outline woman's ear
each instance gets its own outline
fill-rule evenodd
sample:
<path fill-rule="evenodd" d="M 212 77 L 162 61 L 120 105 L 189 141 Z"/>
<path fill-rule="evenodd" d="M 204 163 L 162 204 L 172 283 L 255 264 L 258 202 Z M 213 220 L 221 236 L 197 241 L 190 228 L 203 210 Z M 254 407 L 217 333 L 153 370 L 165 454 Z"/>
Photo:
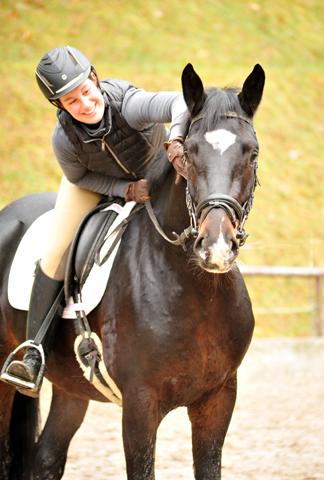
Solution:
<path fill-rule="evenodd" d="M 56 106 L 61 109 L 64 110 L 65 110 L 60 100 L 61 99 L 56 99 L 55 102 Z"/>
<path fill-rule="evenodd" d="M 98 86 L 98 80 L 96 76 L 92 70 L 90 73 L 91 80 L 93 81 L 97 88 L 98 88 L 99 84 Z"/>

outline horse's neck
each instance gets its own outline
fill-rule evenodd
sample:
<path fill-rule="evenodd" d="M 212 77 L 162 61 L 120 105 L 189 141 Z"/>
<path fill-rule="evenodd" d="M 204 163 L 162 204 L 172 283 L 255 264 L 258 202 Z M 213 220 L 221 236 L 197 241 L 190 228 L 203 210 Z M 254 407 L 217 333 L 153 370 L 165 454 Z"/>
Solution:
<path fill-rule="evenodd" d="M 186 187 L 187 183 L 185 179 L 177 187 L 174 183 L 176 176 L 172 171 L 163 185 L 158 191 L 153 193 L 151 201 L 156 217 L 164 232 L 170 239 L 174 240 L 173 231 L 180 235 L 190 224 L 190 220 L 188 210 L 186 204 Z M 187 284 L 186 289 L 189 285 L 194 286 L 195 295 L 201 295 L 201 299 L 207 297 L 206 301 L 210 308 L 214 308 L 210 302 L 210 298 L 214 298 L 216 291 L 221 280 L 222 275 L 203 272 L 196 262 L 198 261 L 188 262 L 188 256 L 192 255 L 192 258 L 195 258 L 189 246 L 189 251 L 184 252 L 181 246 L 175 246 L 165 241 L 164 255 L 169 255 L 173 256 L 176 252 L 182 252 L 187 258 L 183 260 L 181 270 L 183 273 L 183 279 Z M 232 273 L 228 273 L 229 279 Z"/>
<path fill-rule="evenodd" d="M 188 210 L 186 204 L 186 187 L 187 183 L 184 178 L 179 186 L 174 185 L 175 178 L 175 174 L 170 174 L 159 192 L 155 192 L 151 199 L 154 212 L 164 232 L 170 239 L 174 240 L 173 231 L 179 235 L 190 225 L 190 220 Z M 195 294 L 206 300 L 208 307 L 214 308 L 214 306 L 210 301 L 214 296 L 223 275 L 206 273 L 198 265 L 197 260 L 190 247 L 193 237 L 187 242 L 188 251 L 184 252 L 181 246 L 175 246 L 165 241 L 165 247 L 163 250 L 165 259 L 173 257 L 176 253 L 179 262 L 178 254 L 181 252 L 187 257 L 182 258 L 181 269 L 183 281 L 187 290 L 193 287 Z M 178 264 L 173 264 L 174 268 L 180 268 Z M 193 260 L 188 262 L 190 255 Z"/>
<path fill-rule="evenodd" d="M 188 211 L 186 205 L 186 192 L 185 194 L 186 181 L 184 178 L 178 187 L 175 184 L 175 172 L 171 172 L 163 185 L 152 197 L 152 206 L 160 224 L 165 230 L 166 234 L 172 237 L 172 232 L 174 231 L 180 233 L 189 226 L 190 221 Z"/>

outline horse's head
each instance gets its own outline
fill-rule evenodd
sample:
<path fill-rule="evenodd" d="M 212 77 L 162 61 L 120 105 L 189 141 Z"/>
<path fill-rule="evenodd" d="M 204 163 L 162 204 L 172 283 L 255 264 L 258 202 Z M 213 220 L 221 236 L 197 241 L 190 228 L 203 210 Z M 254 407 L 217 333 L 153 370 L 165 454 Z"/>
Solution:
<path fill-rule="evenodd" d="M 257 65 L 244 83 L 242 91 L 238 94 L 237 89 L 211 89 L 205 92 L 202 81 L 189 63 L 182 73 L 183 94 L 188 107 L 190 118 L 190 128 L 185 144 L 185 154 L 187 162 L 188 184 L 187 200 L 192 217 L 192 222 L 197 230 L 197 236 L 194 246 L 194 251 L 202 268 L 209 272 L 220 273 L 228 271 L 239 253 L 239 248 L 245 241 L 244 223 L 251 207 L 257 178 L 256 173 L 259 147 L 252 121 L 262 97 L 265 77 L 262 67 Z"/>

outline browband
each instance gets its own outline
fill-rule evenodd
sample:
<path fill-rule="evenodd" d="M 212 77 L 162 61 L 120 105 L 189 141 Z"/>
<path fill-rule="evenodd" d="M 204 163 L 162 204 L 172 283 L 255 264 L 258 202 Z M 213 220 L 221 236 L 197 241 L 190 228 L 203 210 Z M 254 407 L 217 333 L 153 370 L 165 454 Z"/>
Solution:
<path fill-rule="evenodd" d="M 239 118 L 245 121 L 249 124 L 251 125 L 254 130 L 255 134 L 256 132 L 252 121 L 246 117 L 233 112 L 227 112 L 225 113 L 219 113 L 219 116 L 223 116 L 230 117 Z"/>

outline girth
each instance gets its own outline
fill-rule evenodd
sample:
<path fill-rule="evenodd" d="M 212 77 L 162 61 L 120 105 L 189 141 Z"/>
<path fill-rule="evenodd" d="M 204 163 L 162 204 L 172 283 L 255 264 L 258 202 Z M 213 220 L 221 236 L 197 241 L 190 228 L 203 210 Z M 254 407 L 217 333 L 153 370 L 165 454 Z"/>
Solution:
<path fill-rule="evenodd" d="M 107 261 L 119 242 L 130 221 L 143 209 L 145 205 L 137 205 L 129 215 L 118 223 L 112 232 L 109 231 L 119 212 L 121 206 L 126 203 L 122 198 L 118 197 L 105 204 L 101 203 L 87 214 L 80 223 L 71 245 L 66 269 L 65 284 L 65 291 L 66 299 L 73 297 L 75 317 L 74 324 L 78 338 L 78 358 L 88 373 L 90 384 L 94 381 L 97 389 L 99 384 L 106 390 L 111 390 L 107 397 L 115 403 L 113 390 L 106 380 L 109 375 L 103 376 L 101 367 L 103 360 L 98 348 L 99 339 L 95 343 L 91 328 L 82 304 L 82 288 L 95 262 L 100 266 Z M 114 238 L 108 250 L 103 259 L 100 258 L 101 249 L 104 244 L 114 234 Z"/>

